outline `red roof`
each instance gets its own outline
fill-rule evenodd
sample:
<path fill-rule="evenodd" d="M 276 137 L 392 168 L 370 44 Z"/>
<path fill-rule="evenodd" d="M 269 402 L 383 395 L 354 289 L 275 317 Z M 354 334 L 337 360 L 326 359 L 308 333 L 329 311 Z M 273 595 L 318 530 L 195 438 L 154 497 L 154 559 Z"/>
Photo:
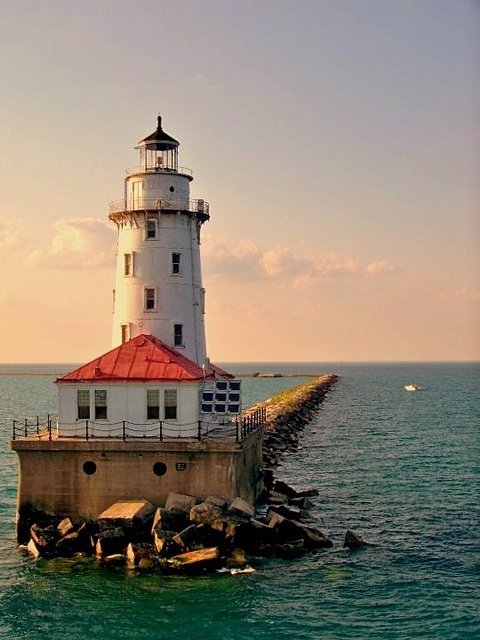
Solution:
<path fill-rule="evenodd" d="M 103 381 L 107 382 L 140 381 L 192 381 L 205 379 L 212 379 L 217 376 L 232 378 L 232 375 L 213 365 L 207 375 L 203 368 L 151 335 L 141 334 L 118 347 L 58 379 L 58 383 Z"/>

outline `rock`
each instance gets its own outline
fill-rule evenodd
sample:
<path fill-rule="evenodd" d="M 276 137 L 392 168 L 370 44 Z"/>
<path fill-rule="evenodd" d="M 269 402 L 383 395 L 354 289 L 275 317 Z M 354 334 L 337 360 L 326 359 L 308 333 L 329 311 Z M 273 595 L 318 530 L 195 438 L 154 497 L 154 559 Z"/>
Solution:
<path fill-rule="evenodd" d="M 190 511 L 190 521 L 194 523 L 207 525 L 219 531 L 223 531 L 224 523 L 222 509 L 206 501 L 194 506 Z"/>
<path fill-rule="evenodd" d="M 75 553 L 82 550 L 82 539 L 78 532 L 73 531 L 68 533 L 58 540 L 55 547 L 56 554 L 66 557 L 72 556 Z"/>
<path fill-rule="evenodd" d="M 30 555 L 34 558 L 37 558 L 41 556 L 41 551 L 33 539 L 31 538 L 27 545 L 26 544 L 26 549 L 29 555 Z"/>
<path fill-rule="evenodd" d="M 125 555 L 122 553 L 119 553 L 101 557 L 104 564 L 113 565 L 124 565 L 126 560 Z"/>
<path fill-rule="evenodd" d="M 293 497 L 288 499 L 288 503 L 289 505 L 298 507 L 302 509 L 306 509 L 310 507 L 311 506 L 311 502 L 307 496 L 302 496 L 304 497 Z"/>
<path fill-rule="evenodd" d="M 71 518 L 65 517 L 57 526 L 57 530 L 60 536 L 62 537 L 74 531 L 74 526 L 70 519 Z"/>
<path fill-rule="evenodd" d="M 252 506 L 247 502 L 243 499 L 237 496 L 232 502 L 229 508 L 229 512 L 248 518 L 252 518 L 254 515 L 254 510 Z"/>
<path fill-rule="evenodd" d="M 170 557 L 182 552 L 182 547 L 175 542 L 174 541 L 175 532 L 162 530 L 158 528 L 154 531 L 153 539 L 156 552 L 162 557 Z"/>
<path fill-rule="evenodd" d="M 282 493 L 286 495 L 288 499 L 315 496 L 320 492 L 315 488 L 295 488 L 282 481 L 278 480 L 274 484 L 273 488 L 275 492 Z"/>
<path fill-rule="evenodd" d="M 121 527 L 131 535 L 140 535 L 148 530 L 149 525 L 153 518 L 155 510 L 154 506 L 147 500 L 134 500 L 126 501 L 116 502 L 98 516 L 97 521 L 101 530 L 115 529 Z"/>
<path fill-rule="evenodd" d="M 176 510 L 176 509 L 167 510 L 163 508 L 158 508 L 155 512 L 152 527 L 152 531 L 159 528 L 165 531 L 173 531 L 177 532 L 182 530 L 188 526 L 189 518 L 189 512 Z"/>
<path fill-rule="evenodd" d="M 269 509 L 267 513 L 268 518 L 268 513 L 273 512 L 280 514 L 289 519 L 300 519 L 302 515 L 302 510 L 298 507 L 288 506 L 281 504 L 283 505 L 272 505 Z"/>
<path fill-rule="evenodd" d="M 50 526 L 42 528 L 36 524 L 33 524 L 30 529 L 30 535 L 33 540 L 39 549 L 46 551 L 51 550 L 54 546 L 59 537 L 58 530 L 57 532 L 56 527 Z"/>
<path fill-rule="evenodd" d="M 273 470 L 271 469 L 264 469 L 263 472 L 263 481 L 265 489 L 269 490 L 273 488 L 274 481 L 274 477 Z"/>
<path fill-rule="evenodd" d="M 193 524 L 188 527 L 174 536 L 173 541 L 183 548 L 187 548 L 198 542 L 198 531 L 201 525 L 199 526 Z"/>
<path fill-rule="evenodd" d="M 269 504 L 282 504 L 287 503 L 288 499 L 287 495 L 272 490 L 267 494 L 266 498 L 266 502 Z"/>
<path fill-rule="evenodd" d="M 352 550 L 356 550 L 360 548 L 368 545 L 359 535 L 350 530 L 347 530 L 343 547 L 348 548 Z"/>
<path fill-rule="evenodd" d="M 210 548 L 206 548 L 188 552 L 174 556 L 168 562 L 171 567 L 176 568 L 190 567 L 199 565 L 203 566 L 217 561 L 219 556 L 219 551 L 217 547 Z"/>
<path fill-rule="evenodd" d="M 189 513 L 191 509 L 196 503 L 196 498 L 192 496 L 173 492 L 170 492 L 167 497 L 165 505 L 165 510 L 174 510 Z"/>
<path fill-rule="evenodd" d="M 282 538 L 287 542 L 297 539 L 302 538 L 306 546 L 320 548 L 329 548 L 333 546 L 332 541 L 327 538 L 320 530 L 306 526 L 297 521 L 291 520 L 285 518 L 276 528 L 279 535 Z"/>
<path fill-rule="evenodd" d="M 154 549 L 152 544 L 146 543 L 130 542 L 127 547 L 126 552 L 127 563 L 131 567 L 137 566 L 145 569 L 150 568 L 155 564 Z M 143 559 L 145 562 L 141 563 Z"/>
<path fill-rule="evenodd" d="M 304 554 L 307 550 L 305 546 L 304 540 L 302 538 L 297 540 L 293 540 L 287 543 L 276 545 L 274 549 L 277 555 L 280 557 L 287 559 L 298 557 Z"/>
<path fill-rule="evenodd" d="M 221 510 L 223 510 L 227 508 L 228 504 L 227 500 L 221 497 L 217 496 L 208 496 L 205 500 L 205 502 L 219 508 Z"/>
<path fill-rule="evenodd" d="M 245 552 L 243 549 L 237 547 L 232 550 L 231 555 L 227 558 L 226 563 L 227 568 L 242 568 L 246 566 L 247 560 Z"/>
<path fill-rule="evenodd" d="M 95 546 L 95 552 L 98 557 L 103 557 L 121 554 L 125 553 L 129 541 L 123 529 L 121 528 L 114 529 L 102 531 L 98 534 Z"/>

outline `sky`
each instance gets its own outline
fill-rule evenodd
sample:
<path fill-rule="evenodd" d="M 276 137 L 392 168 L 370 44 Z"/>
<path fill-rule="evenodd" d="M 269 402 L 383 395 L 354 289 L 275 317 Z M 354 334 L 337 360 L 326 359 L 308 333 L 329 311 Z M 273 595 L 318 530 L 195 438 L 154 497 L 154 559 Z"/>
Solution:
<path fill-rule="evenodd" d="M 165 130 L 180 142 L 180 163 L 195 172 L 190 195 L 210 202 L 211 219 L 202 229 L 202 266 L 206 297 L 207 348 L 213 361 L 399 361 L 480 359 L 479 152 L 480 81 L 478 71 L 480 3 L 471 0 L 85 0 L 18 0 L 0 5 L 1 150 L 0 155 L 0 363 L 85 362 L 110 349 L 115 256 L 115 228 L 107 219 L 108 202 L 122 199 L 125 168 L 137 165 L 136 143 L 154 130 L 160 112 Z"/>

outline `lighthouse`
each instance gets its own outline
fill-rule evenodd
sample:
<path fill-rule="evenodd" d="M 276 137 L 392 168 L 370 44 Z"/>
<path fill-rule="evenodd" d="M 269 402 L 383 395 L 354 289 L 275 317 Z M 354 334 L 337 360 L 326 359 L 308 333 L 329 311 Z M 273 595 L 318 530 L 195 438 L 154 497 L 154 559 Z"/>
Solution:
<path fill-rule="evenodd" d="M 208 360 L 205 337 L 205 292 L 201 279 L 200 240 L 201 227 L 209 218 L 209 205 L 204 199 L 190 199 L 191 170 L 178 166 L 178 141 L 163 130 L 160 116 L 155 131 L 138 142 L 139 166 L 126 171 L 122 200 L 109 203 L 108 217 L 117 226 L 117 254 L 114 295 L 112 341 L 110 350 L 57 379 L 59 413 L 29 425 L 28 420 L 13 423 L 12 447 L 19 457 L 18 514 L 19 538 L 36 512 L 93 520 L 116 501 L 143 499 L 162 506 L 171 491 L 203 499 L 212 494 L 228 499 L 239 496 L 252 503 L 262 490 L 262 425 L 265 418 L 264 410 L 242 416 L 241 381 Z"/>
<path fill-rule="evenodd" d="M 202 285 L 200 255 L 200 232 L 202 224 L 209 219 L 209 205 L 202 199 L 190 199 L 190 184 L 193 179 L 192 170 L 178 166 L 178 141 L 163 130 L 160 115 L 156 130 L 138 143 L 139 165 L 128 171 L 124 180 L 124 198 L 109 205 L 109 218 L 116 224 L 118 231 L 117 260 L 114 299 L 112 346 L 115 347 L 140 334 L 150 334 L 180 352 L 187 358 L 200 366 L 208 366 L 205 337 L 205 291 Z"/>

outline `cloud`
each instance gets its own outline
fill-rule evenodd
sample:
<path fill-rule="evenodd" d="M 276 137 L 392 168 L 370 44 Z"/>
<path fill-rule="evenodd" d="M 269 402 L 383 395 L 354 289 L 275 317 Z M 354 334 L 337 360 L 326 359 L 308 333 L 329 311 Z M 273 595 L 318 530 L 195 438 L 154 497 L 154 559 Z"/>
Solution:
<path fill-rule="evenodd" d="M 86 269 L 100 267 L 113 264 L 114 259 L 113 230 L 107 223 L 91 217 L 85 218 L 58 219 L 53 226 L 54 233 L 49 250 L 34 250 L 26 259 L 27 265 L 36 265 L 51 268 L 68 270 L 73 269 Z"/>
<path fill-rule="evenodd" d="M 365 269 L 366 273 L 371 276 L 377 276 L 386 274 L 390 272 L 395 268 L 390 264 L 384 260 L 374 262 L 370 263 Z"/>
<path fill-rule="evenodd" d="M 0 247 L 12 247 L 18 244 L 20 237 L 20 232 L 18 227 L 14 223 L 4 220 L 0 220 Z"/>
<path fill-rule="evenodd" d="M 464 301 L 477 303 L 480 302 L 480 290 L 474 290 L 466 288 L 460 288 L 455 290 L 449 291 L 440 291 L 437 295 L 437 300 L 444 302 L 459 302 Z"/>
<path fill-rule="evenodd" d="M 236 244 L 231 244 L 224 238 L 204 237 L 203 258 L 206 274 L 219 277 L 227 275 L 233 279 L 261 279 L 274 281 L 283 287 L 302 289 L 317 286 L 327 278 L 346 276 L 365 272 L 371 275 L 390 271 L 393 267 L 384 261 L 372 262 L 363 270 L 354 258 L 342 255 L 334 251 L 327 251 L 320 254 L 312 254 L 303 245 L 289 246 L 277 244 L 269 248 L 263 248 L 251 240 L 244 240 Z"/>

